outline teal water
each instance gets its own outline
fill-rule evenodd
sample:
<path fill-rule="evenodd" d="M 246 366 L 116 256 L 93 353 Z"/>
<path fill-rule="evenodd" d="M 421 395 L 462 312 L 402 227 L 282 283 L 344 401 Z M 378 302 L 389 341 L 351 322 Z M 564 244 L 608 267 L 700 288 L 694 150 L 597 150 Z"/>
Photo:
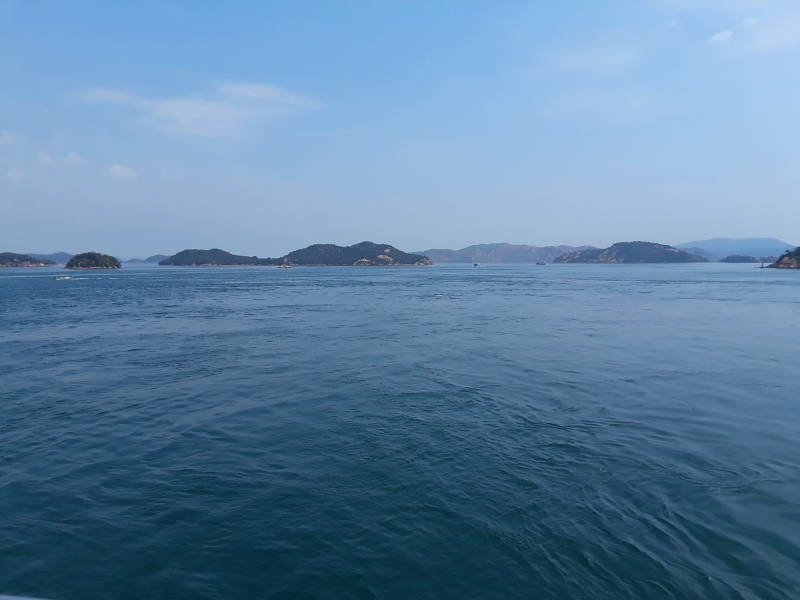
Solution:
<path fill-rule="evenodd" d="M 800 379 L 797 368 L 800 333 L 800 273 L 731 265 L 662 265 L 435 266 L 430 268 L 141 268 L 81 273 L 76 281 L 53 281 L 51 269 L 0 269 L 0 593 L 63 599 L 517 599 L 783 599 L 800 597 Z"/>

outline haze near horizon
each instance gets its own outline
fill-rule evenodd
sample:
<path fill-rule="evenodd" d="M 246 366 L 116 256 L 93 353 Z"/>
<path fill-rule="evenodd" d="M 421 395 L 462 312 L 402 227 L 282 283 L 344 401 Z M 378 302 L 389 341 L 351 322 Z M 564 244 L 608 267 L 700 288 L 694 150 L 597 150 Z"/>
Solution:
<path fill-rule="evenodd" d="M 0 0 L 0 71 L 4 84 L 0 116 L 0 251 L 40 252 L 97 250 L 121 256 L 140 256 L 189 248 L 219 247 L 242 255 L 277 256 L 312 243 L 386 242 L 407 251 L 495 242 L 607 246 L 616 241 L 645 240 L 671 244 L 715 237 L 776 237 L 796 244 L 798 162 L 796 106 L 800 89 L 792 73 L 800 53 L 800 4 L 786 0 L 655 0 L 642 2 L 498 3 L 473 2 L 405 3 L 244 2 L 231 6 L 183 1 L 112 4 L 76 0 L 70 4 Z"/>

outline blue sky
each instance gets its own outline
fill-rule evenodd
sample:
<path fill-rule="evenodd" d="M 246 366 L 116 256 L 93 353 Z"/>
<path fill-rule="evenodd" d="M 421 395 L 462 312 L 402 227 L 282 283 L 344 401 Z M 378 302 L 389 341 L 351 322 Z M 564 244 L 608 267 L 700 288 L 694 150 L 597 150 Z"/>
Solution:
<path fill-rule="evenodd" d="M 354 243 L 368 238 L 410 250 L 496 241 L 601 245 L 635 239 L 671 243 L 716 236 L 774 236 L 799 244 L 800 115 L 800 3 L 795 0 L 637 0 L 370 2 L 239 2 L 183 1 L 140 2 L 0 0 L 0 251 L 100 250 L 130 257 L 213 245 L 245 254 L 278 255 L 313 242 Z"/>

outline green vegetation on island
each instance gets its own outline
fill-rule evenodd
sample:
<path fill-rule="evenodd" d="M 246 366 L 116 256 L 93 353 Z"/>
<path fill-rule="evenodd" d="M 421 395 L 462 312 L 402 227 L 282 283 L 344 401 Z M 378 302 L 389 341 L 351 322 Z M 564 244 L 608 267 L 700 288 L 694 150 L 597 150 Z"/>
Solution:
<path fill-rule="evenodd" d="M 678 263 L 707 262 L 706 258 L 677 249 L 668 245 L 640 241 L 616 243 L 606 249 L 588 249 L 567 253 L 555 259 L 555 263 Z"/>
<path fill-rule="evenodd" d="M 70 269 L 117 269 L 122 267 L 118 259 L 112 256 L 94 252 L 86 252 L 74 256 L 66 263 L 65 268 Z"/>
<path fill-rule="evenodd" d="M 187 249 L 160 261 L 159 265 L 180 266 L 268 266 L 272 265 L 303 266 L 376 266 L 421 265 L 431 264 L 431 260 L 426 255 L 406 253 L 390 245 L 363 242 L 350 246 L 339 246 L 332 244 L 316 244 L 290 253 L 280 258 L 261 258 L 254 256 L 245 256 L 235 255 L 220 249 L 203 250 L 199 249 Z"/>
<path fill-rule="evenodd" d="M 47 259 L 39 258 L 26 254 L 21 254 L 9 252 L 2 252 L 0 255 L 0 267 L 41 267 L 53 265 L 53 261 Z"/>
<path fill-rule="evenodd" d="M 773 263 L 768 266 L 770 268 L 795 269 L 800 269 L 800 247 L 798 247 L 793 250 L 788 250 Z"/>

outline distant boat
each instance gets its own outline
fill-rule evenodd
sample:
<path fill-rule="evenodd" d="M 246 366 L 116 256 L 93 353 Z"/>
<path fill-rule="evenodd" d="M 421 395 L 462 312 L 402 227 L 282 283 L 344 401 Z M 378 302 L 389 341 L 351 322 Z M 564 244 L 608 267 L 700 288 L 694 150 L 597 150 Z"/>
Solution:
<path fill-rule="evenodd" d="M 290 265 L 286 264 L 282 264 L 278 266 L 278 268 L 285 269 L 293 268 Z"/>
<path fill-rule="evenodd" d="M 537 262 L 534 264 L 539 265 L 545 265 L 548 263 L 542 262 Z"/>
<path fill-rule="evenodd" d="M 55 276 L 54 279 L 57 280 L 73 280 L 77 279 L 77 278 L 67 275 L 64 275 L 60 276 Z"/>
<path fill-rule="evenodd" d="M 474 263 L 473 266 L 474 267 L 478 267 L 479 265 L 478 263 Z"/>

